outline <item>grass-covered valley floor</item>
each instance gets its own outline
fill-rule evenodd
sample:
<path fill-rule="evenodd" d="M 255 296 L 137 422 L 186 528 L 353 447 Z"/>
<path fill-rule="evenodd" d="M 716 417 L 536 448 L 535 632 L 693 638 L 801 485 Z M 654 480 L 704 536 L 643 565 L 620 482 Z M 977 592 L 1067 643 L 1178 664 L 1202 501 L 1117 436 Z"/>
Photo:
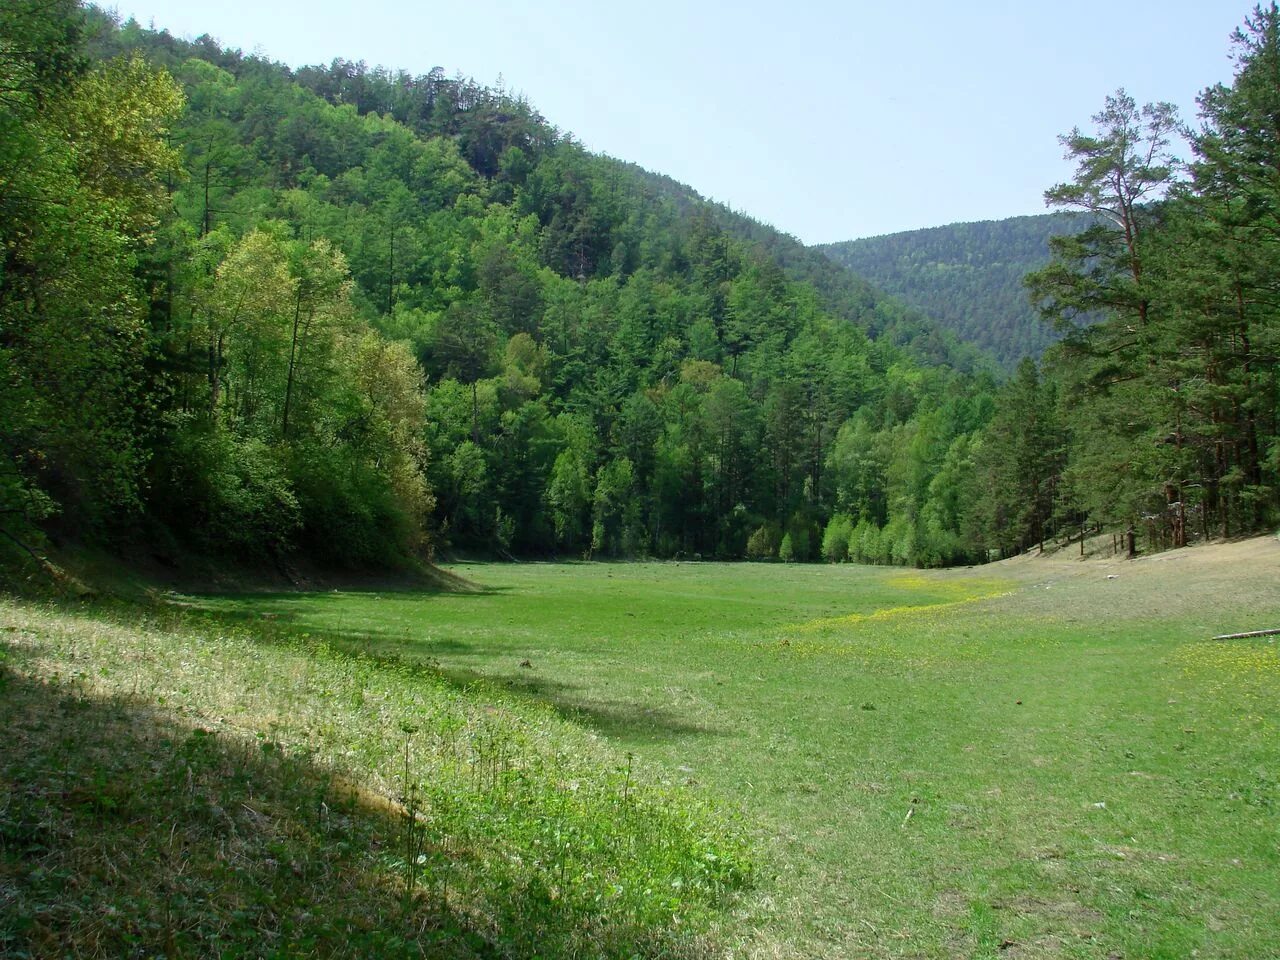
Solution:
<path fill-rule="evenodd" d="M 215 942 L 252 955 L 598 956 L 1007 957 L 1264 957 L 1280 953 L 1280 649 L 1267 639 L 1211 641 L 1214 634 L 1280 626 L 1280 543 L 1266 538 L 1121 562 L 1025 559 L 979 569 L 930 574 L 882 568 L 696 564 L 459 564 L 450 569 L 476 587 L 461 593 L 348 592 L 172 597 L 155 607 L 49 607 L 13 600 L 0 606 L 3 690 L 0 711 L 0 953 L 216 955 Z"/>

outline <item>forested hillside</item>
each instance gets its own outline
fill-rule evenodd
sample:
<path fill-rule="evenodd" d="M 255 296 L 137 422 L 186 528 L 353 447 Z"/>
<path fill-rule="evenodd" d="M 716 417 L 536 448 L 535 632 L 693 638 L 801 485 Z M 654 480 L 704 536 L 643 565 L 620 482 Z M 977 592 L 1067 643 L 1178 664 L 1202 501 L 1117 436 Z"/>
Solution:
<path fill-rule="evenodd" d="M 138 536 L 207 554 L 277 560 L 294 554 L 355 566 L 385 563 L 438 546 L 517 554 L 816 557 L 833 514 L 862 517 L 874 559 L 937 562 L 971 555 L 941 506 L 924 527 L 931 483 L 953 442 L 983 426 L 990 406 L 964 369 L 983 366 L 951 337 L 786 236 L 707 202 L 669 180 L 584 150 L 519 98 L 435 71 L 417 77 L 346 61 L 294 70 L 199 39 L 190 43 L 69 4 L 26 1 L 5 10 L 7 69 L 21 81 L 5 105 L 6 246 L 4 301 L 6 532 L 26 544 L 41 524 L 116 541 Z M 69 198 L 52 220 L 36 194 L 47 183 Z"/>
<path fill-rule="evenodd" d="M 386 567 L 445 548 L 503 556 L 706 556 L 939 564 L 987 559 L 1090 524 L 1146 527 L 1155 543 L 1259 527 L 1277 516 L 1276 326 L 1271 279 L 1278 191 L 1258 171 L 1280 167 L 1280 148 L 1264 130 L 1280 93 L 1267 71 L 1280 57 L 1274 8 L 1259 12 L 1241 38 L 1237 85 L 1210 90 L 1189 176 L 1167 154 L 1173 125 L 1165 107 L 1138 108 L 1120 93 L 1095 120 L 1099 131 L 1063 138 L 1080 174 L 1047 194 L 1062 209 L 1085 214 L 1090 228 L 1053 241 L 1054 260 L 1032 277 L 1037 306 L 1067 335 L 1040 373 L 1031 363 L 1000 389 L 979 354 L 813 250 L 658 175 L 586 151 L 521 98 L 434 70 L 417 76 L 344 60 L 296 70 L 201 39 L 185 42 L 62 0 L 19 0 L 0 9 L 0 451 L 0 534 L 16 550 L 37 554 L 42 532 L 143 547 L 167 562 L 181 555 L 288 565 L 295 558 L 357 568 Z"/>
<path fill-rule="evenodd" d="M 949 225 L 823 245 L 817 249 L 882 290 L 925 312 L 962 340 L 988 350 L 1010 371 L 1022 358 L 1039 356 L 1062 335 L 1044 321 L 1031 302 L 1023 282 L 1025 275 L 1046 265 L 1050 258 L 1050 237 L 1077 232 L 1086 226 L 1089 218 L 1075 213 L 1058 213 Z"/>

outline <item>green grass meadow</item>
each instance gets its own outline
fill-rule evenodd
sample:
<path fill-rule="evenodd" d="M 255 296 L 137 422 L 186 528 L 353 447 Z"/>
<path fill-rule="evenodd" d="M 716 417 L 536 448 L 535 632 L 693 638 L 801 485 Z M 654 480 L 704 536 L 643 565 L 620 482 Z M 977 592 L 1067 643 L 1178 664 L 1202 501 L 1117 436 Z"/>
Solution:
<path fill-rule="evenodd" d="M 447 568 L 474 587 L 459 593 L 333 592 L 170 598 L 161 616 L 226 632 L 241 653 L 218 666 L 223 680 L 243 673 L 245 652 L 260 660 L 256 707 L 234 707 L 246 694 L 188 694 L 194 714 L 228 716 L 236 729 L 264 728 L 274 742 L 307 744 L 315 763 L 395 796 L 397 752 L 410 736 L 367 723 L 374 689 L 437 691 L 402 710 L 441 716 L 445 700 L 480 718 L 497 709 L 535 754 L 561 758 L 540 783 L 508 794 L 476 793 L 454 816 L 495 817 L 518 801 L 533 811 L 567 790 L 585 794 L 575 843 L 633 845 L 613 866 L 619 921 L 608 921 L 620 955 L 772 957 L 1280 957 L 1280 653 L 1273 638 L 1212 642 L 1215 633 L 1280 626 L 1280 562 L 1270 541 L 1240 560 L 1151 559 L 1138 563 L 1022 562 L 939 574 L 868 567 L 731 564 L 460 564 Z M 479 865 L 439 905 L 497 955 L 591 956 L 591 948 L 571 938 L 529 944 L 473 918 L 498 911 Z M 33 643 L 11 647 L 25 677 L 53 671 L 69 656 L 49 612 L 13 603 L 2 611 Z M 355 664 L 366 673 L 359 698 L 343 687 L 341 708 L 306 706 Z M 592 819 L 667 817 L 651 832 L 593 833 Z M 270 669 L 305 678 L 273 717 Z M 557 887 L 553 868 L 534 892 L 550 899 L 596 889 L 591 878 Z M 702 884 L 698 910 L 670 904 L 648 917 L 644 897 L 684 899 L 687 883 Z M 119 655 L 120 646 L 82 639 L 69 642 L 84 663 Z M 124 670 L 112 689 L 134 698 L 159 697 L 160 680 L 130 686 Z M 650 873 L 632 875 L 627 859 L 667 858 Z M 593 915 L 590 898 L 545 923 Z M 663 940 L 663 916 L 697 936 Z M 725 865 L 702 875 L 688 866 L 701 856 Z M 289 718 L 315 709 L 335 711 L 299 725 Z M 585 853 L 573 861 L 587 874 L 598 869 Z"/>

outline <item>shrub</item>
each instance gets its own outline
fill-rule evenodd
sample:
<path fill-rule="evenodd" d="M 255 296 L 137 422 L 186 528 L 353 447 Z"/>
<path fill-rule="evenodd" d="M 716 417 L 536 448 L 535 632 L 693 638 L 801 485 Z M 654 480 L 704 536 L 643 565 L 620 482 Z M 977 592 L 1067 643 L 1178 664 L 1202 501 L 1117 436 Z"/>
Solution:
<path fill-rule="evenodd" d="M 807 521 L 797 516 L 793 521 L 790 533 L 794 557 L 798 561 L 804 562 L 812 559 L 812 540 L 810 528 Z"/>
<path fill-rule="evenodd" d="M 879 564 L 885 562 L 882 550 L 882 541 L 880 528 L 872 521 L 864 519 L 859 522 L 851 538 L 851 553 L 858 562 L 873 564 Z"/>
<path fill-rule="evenodd" d="M 776 525 L 766 523 L 757 528 L 750 536 L 747 542 L 746 553 L 748 558 L 752 560 L 764 560 L 777 558 L 780 538 L 778 529 Z"/>
<path fill-rule="evenodd" d="M 288 549 L 301 523 L 300 505 L 283 465 L 271 448 L 255 437 L 239 438 L 218 426 L 192 425 L 177 432 L 175 442 L 160 466 L 165 489 L 158 494 L 167 520 L 178 530 L 188 532 L 207 549 L 218 554 L 274 554 Z"/>
<path fill-rule="evenodd" d="M 828 523 L 822 539 L 822 555 L 829 562 L 835 563 L 848 559 L 849 555 L 850 542 L 853 532 L 853 526 L 852 519 L 846 514 L 835 514 Z"/>

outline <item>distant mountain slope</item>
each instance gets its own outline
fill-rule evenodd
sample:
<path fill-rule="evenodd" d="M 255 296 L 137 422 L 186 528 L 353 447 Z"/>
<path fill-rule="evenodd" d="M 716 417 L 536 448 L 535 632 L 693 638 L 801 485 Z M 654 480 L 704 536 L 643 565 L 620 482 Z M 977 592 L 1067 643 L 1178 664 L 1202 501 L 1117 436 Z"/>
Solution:
<path fill-rule="evenodd" d="M 990 351 L 1008 368 L 1025 356 L 1037 356 L 1058 338 L 1051 328 L 1038 318 L 1021 283 L 1024 274 L 1043 265 L 1049 259 L 1049 237 L 1082 229 L 1085 221 L 1077 214 L 1058 213 L 958 224 L 824 245 L 817 249 L 882 290 L 931 315 L 961 339 Z"/>

